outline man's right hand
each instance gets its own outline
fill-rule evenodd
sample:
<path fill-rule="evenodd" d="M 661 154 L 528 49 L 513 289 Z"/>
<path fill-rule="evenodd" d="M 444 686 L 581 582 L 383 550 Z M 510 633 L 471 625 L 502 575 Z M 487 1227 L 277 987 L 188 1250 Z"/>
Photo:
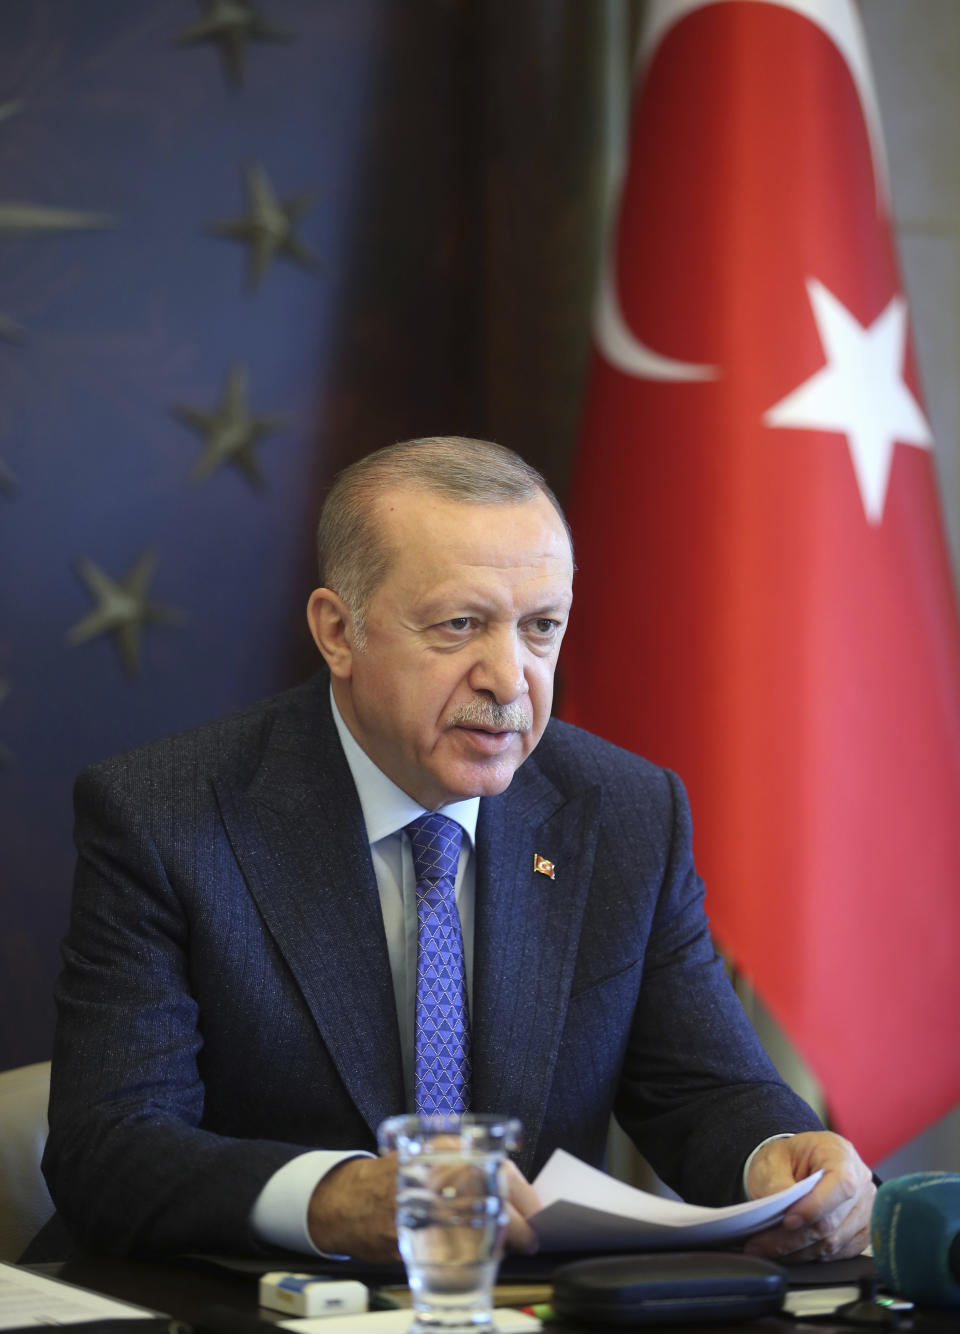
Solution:
<path fill-rule="evenodd" d="M 325 1175 L 314 1189 L 308 1208 L 308 1228 L 313 1245 L 327 1254 L 342 1255 L 373 1262 L 390 1262 L 399 1260 L 395 1219 L 397 1166 L 395 1152 L 380 1158 L 356 1157 L 342 1162 Z"/>
<path fill-rule="evenodd" d="M 308 1226 L 313 1245 L 330 1255 L 345 1255 L 372 1262 L 390 1262 L 399 1260 L 395 1219 L 397 1166 L 395 1152 L 379 1158 L 351 1158 L 336 1166 L 315 1186 L 308 1209 Z M 512 1162 L 507 1161 L 502 1169 L 508 1216 L 506 1243 L 509 1248 L 531 1253 L 537 1249 L 536 1235 L 525 1219 L 540 1206 L 531 1186 Z"/>

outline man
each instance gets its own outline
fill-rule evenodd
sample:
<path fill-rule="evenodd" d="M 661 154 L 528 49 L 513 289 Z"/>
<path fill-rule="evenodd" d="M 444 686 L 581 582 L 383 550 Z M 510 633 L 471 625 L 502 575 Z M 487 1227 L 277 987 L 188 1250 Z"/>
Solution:
<path fill-rule="evenodd" d="M 327 670 L 317 679 L 229 720 L 139 749 L 82 775 L 77 788 L 78 870 L 70 934 L 64 947 L 46 1172 L 57 1207 L 80 1244 L 121 1251 L 240 1250 L 273 1244 L 374 1259 L 395 1256 L 393 1160 L 371 1156 L 380 1119 L 420 1102 L 432 1074 L 422 1035 L 419 832 L 438 817 L 456 836 L 448 878 L 450 967 L 461 989 L 457 1104 L 520 1116 L 526 1140 L 510 1182 L 510 1243 L 531 1248 L 532 1176 L 557 1145 L 599 1163 L 611 1109 L 666 1179 L 688 1198 L 715 1205 L 771 1192 L 821 1166 L 823 1180 L 752 1248 L 799 1258 L 854 1254 L 866 1243 L 872 1191 L 868 1169 L 779 1081 L 738 1007 L 709 941 L 683 789 L 672 775 L 550 717 L 554 668 L 572 602 L 573 561 L 566 524 L 543 479 L 514 454 L 484 442 L 445 438 L 406 442 L 364 458 L 339 478 L 325 505 L 318 536 L 322 585 L 309 598 L 308 623 Z M 617 626 L 596 626 L 597 653 L 617 652 Z"/>

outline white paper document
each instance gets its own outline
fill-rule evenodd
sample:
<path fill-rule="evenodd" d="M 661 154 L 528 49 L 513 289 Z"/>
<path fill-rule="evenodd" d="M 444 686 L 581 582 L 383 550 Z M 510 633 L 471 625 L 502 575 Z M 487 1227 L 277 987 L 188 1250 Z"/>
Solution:
<path fill-rule="evenodd" d="M 300 1334 L 381 1334 L 408 1334 L 413 1320 L 413 1312 L 407 1308 L 329 1317 L 307 1317 L 282 1321 L 279 1326 L 286 1330 L 296 1330 Z M 542 1322 L 535 1317 L 518 1310 L 498 1308 L 493 1311 L 493 1323 L 498 1334 L 534 1334 L 542 1329 Z"/>
<path fill-rule="evenodd" d="M 79 1287 L 0 1262 L 0 1330 L 7 1330 L 23 1326 L 60 1325 L 104 1319 L 156 1319 L 154 1312 L 118 1301 Z"/>
<path fill-rule="evenodd" d="M 541 1251 L 697 1249 L 731 1244 L 779 1221 L 793 1202 L 807 1194 L 821 1177 L 821 1171 L 772 1196 L 721 1208 L 696 1206 L 644 1192 L 615 1179 L 562 1150 L 556 1150 L 532 1184 L 542 1207 L 528 1219 L 539 1239 Z"/>

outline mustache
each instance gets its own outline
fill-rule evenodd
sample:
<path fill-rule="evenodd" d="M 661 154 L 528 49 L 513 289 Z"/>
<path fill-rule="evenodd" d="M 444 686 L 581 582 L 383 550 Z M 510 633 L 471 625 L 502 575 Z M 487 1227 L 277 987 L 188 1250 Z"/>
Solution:
<path fill-rule="evenodd" d="M 523 703 L 513 702 L 501 705 L 483 698 L 476 698 L 457 707 L 451 718 L 451 725 L 464 725 L 480 727 L 491 731 L 502 732 L 510 731 L 525 732 L 531 729 L 532 719 Z"/>

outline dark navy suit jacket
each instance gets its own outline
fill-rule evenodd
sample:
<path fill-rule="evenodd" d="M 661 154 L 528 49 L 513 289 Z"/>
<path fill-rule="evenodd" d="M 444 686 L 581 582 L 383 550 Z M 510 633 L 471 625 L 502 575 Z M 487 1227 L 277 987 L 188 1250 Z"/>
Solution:
<path fill-rule="evenodd" d="M 60 982 L 49 1139 L 43 1167 L 60 1214 L 81 1246 L 119 1251 L 255 1249 L 248 1216 L 259 1191 L 274 1171 L 306 1147 L 374 1149 L 377 1123 L 406 1107 L 395 1005 L 379 900 L 358 799 L 334 726 L 325 672 L 312 681 L 227 720 L 143 747 L 83 773 L 76 789 L 77 881 Z M 778 1080 L 735 999 L 709 938 L 684 792 L 676 777 L 569 725 L 554 720 L 505 793 L 481 801 L 478 825 L 473 1008 L 473 1108 L 517 1115 L 526 1130 L 519 1165 L 533 1176 L 557 1145 L 599 1164 L 611 1109 L 663 1177 L 688 1199 L 716 1205 L 737 1199 L 744 1157 L 767 1134 L 818 1127 L 817 1117 Z M 535 852 L 555 863 L 555 880 L 534 872 Z"/>

